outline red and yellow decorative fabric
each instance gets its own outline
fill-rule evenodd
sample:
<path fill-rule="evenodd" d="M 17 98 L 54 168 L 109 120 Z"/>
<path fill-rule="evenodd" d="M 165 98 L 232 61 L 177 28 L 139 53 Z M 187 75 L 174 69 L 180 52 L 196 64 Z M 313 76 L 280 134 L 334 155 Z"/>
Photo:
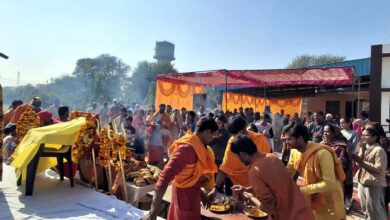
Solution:
<path fill-rule="evenodd" d="M 235 109 L 239 109 L 240 107 L 247 108 L 252 108 L 256 111 L 262 111 L 264 108 L 264 106 L 270 106 L 273 113 L 280 112 L 281 108 L 285 110 L 285 114 L 293 115 L 295 112 L 300 113 L 302 104 L 302 97 L 288 98 L 285 99 L 281 98 L 266 98 L 256 97 L 248 95 L 229 92 L 223 94 L 222 107 L 223 110 L 226 111 L 226 94 L 227 96 L 227 109 L 231 111 Z"/>
<path fill-rule="evenodd" d="M 199 86 L 195 86 L 177 83 L 163 81 L 157 80 L 156 83 L 156 89 L 155 106 L 159 106 L 161 104 L 170 104 L 175 110 L 175 108 L 179 109 L 183 107 L 189 109 L 193 109 L 193 94 L 204 94 L 205 92 L 203 87 Z"/>

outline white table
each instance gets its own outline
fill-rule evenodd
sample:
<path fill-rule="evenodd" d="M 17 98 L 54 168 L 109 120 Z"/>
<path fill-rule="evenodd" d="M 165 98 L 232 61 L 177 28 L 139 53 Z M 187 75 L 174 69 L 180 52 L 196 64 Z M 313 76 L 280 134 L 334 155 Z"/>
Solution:
<path fill-rule="evenodd" d="M 143 187 L 139 187 L 130 182 L 127 182 L 126 185 L 128 192 L 128 200 L 133 206 L 138 207 L 139 207 L 139 203 L 144 203 L 151 202 L 151 198 L 149 197 L 147 197 L 147 193 L 154 191 L 155 184 L 148 185 Z"/>
<path fill-rule="evenodd" d="M 59 181 L 59 175 L 50 170 L 41 173 L 36 176 L 35 187 L 33 196 L 24 196 L 24 185 L 17 187 L 15 173 L 13 168 L 5 165 L 3 182 L 0 182 L 0 219 L 35 219 L 39 220 L 46 219 L 67 219 L 71 220 L 76 219 L 125 219 L 138 220 L 144 216 L 147 212 L 134 207 L 131 205 L 119 200 L 112 196 L 108 196 L 77 184 L 73 187 L 69 187 L 69 181 L 66 177 L 64 181 Z"/>

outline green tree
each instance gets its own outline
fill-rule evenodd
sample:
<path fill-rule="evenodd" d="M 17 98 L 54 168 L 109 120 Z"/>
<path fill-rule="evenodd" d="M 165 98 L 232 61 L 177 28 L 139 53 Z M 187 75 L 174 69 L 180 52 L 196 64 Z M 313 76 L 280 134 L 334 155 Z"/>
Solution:
<path fill-rule="evenodd" d="M 54 78 L 47 84 L 41 84 L 33 85 L 29 84 L 21 86 L 15 87 L 4 87 L 4 102 L 7 106 L 14 100 L 19 99 L 25 102 L 29 103 L 33 97 L 37 96 L 42 99 L 42 107 L 45 108 L 48 106 L 53 104 L 56 99 L 60 99 L 60 104 L 69 106 L 73 110 L 85 110 L 86 105 L 84 97 L 85 95 L 82 89 L 84 84 L 74 76 L 66 75 L 59 76 L 61 77 Z"/>
<path fill-rule="evenodd" d="M 43 101 L 49 104 L 54 104 L 55 99 L 59 99 L 61 105 L 65 105 L 69 106 L 74 110 L 85 110 L 85 105 L 86 105 L 84 97 L 83 88 L 84 84 L 74 76 L 68 75 L 63 75 L 53 79 L 49 84 L 45 86 L 44 90 L 48 96 L 47 100 L 43 99 Z"/>
<path fill-rule="evenodd" d="M 221 102 L 222 98 L 222 92 L 216 90 L 215 87 L 207 87 L 209 88 L 205 88 L 207 104 L 207 106 L 213 109 L 217 107 Z"/>
<path fill-rule="evenodd" d="M 131 77 L 130 76 L 130 81 L 127 85 L 126 91 L 129 95 L 130 101 L 134 101 L 139 103 L 143 103 L 147 105 L 154 103 L 155 97 L 155 86 L 156 88 L 155 80 L 157 75 L 160 74 L 173 73 L 177 73 L 177 71 L 171 63 L 159 63 L 153 62 L 143 61 L 138 63 Z"/>
<path fill-rule="evenodd" d="M 340 62 L 344 61 L 346 57 L 344 56 L 338 56 L 326 54 L 327 55 L 318 55 L 320 56 L 305 54 L 303 55 L 297 56 L 297 57 L 293 59 L 291 63 L 287 65 L 288 70 L 289 69 L 295 69 L 302 68 L 319 65 L 331 63 Z"/>
<path fill-rule="evenodd" d="M 10 105 L 13 100 L 17 100 L 17 99 L 21 100 L 25 102 L 29 102 L 34 96 L 38 96 L 40 95 L 38 92 L 37 88 L 31 84 L 26 84 L 28 85 L 25 85 L 17 87 L 4 87 L 3 91 L 4 99 L 4 104 Z"/>
<path fill-rule="evenodd" d="M 76 78 L 78 80 L 83 83 L 83 87 L 79 89 L 81 89 L 84 96 L 85 104 L 91 103 L 93 101 L 102 102 L 106 101 L 110 101 L 114 98 L 121 96 L 126 82 L 128 78 L 127 74 L 130 68 L 127 64 L 123 63 L 120 59 L 114 56 L 107 54 L 103 54 L 95 58 L 83 58 L 78 60 L 73 74 Z"/>

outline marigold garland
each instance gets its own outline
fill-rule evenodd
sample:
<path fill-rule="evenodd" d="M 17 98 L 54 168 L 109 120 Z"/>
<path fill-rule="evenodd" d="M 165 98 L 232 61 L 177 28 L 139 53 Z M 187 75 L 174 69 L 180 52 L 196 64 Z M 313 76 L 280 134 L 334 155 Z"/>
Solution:
<path fill-rule="evenodd" d="M 78 117 L 84 117 L 88 120 L 92 117 L 92 113 L 86 112 L 75 111 L 73 112 L 72 112 L 70 116 L 70 120 L 71 120 Z"/>
<path fill-rule="evenodd" d="M 99 156 L 99 162 L 100 166 L 107 168 L 109 165 L 111 158 L 111 147 L 114 143 L 114 141 L 108 137 L 107 129 L 102 128 L 99 134 L 99 153 L 98 158 Z M 113 132 L 111 130 L 110 132 L 110 136 L 113 136 Z"/>
<path fill-rule="evenodd" d="M 119 152 L 121 155 L 122 160 L 125 160 L 127 155 L 126 150 L 127 150 L 126 145 L 126 141 L 125 137 L 121 134 L 116 138 L 118 139 L 116 139 L 119 151 Z"/>
<path fill-rule="evenodd" d="M 114 143 L 112 146 L 112 154 L 111 159 L 112 157 L 112 163 L 116 171 L 119 171 L 120 169 L 120 162 L 118 161 L 119 157 L 119 153 L 123 161 L 124 160 L 126 159 L 126 141 L 123 135 L 122 134 L 118 134 L 115 136 Z"/>
<path fill-rule="evenodd" d="M 16 129 L 17 137 L 20 142 L 30 129 L 39 127 L 40 125 L 40 119 L 33 110 L 32 106 L 28 106 L 26 110 L 22 113 L 16 125 Z"/>
<path fill-rule="evenodd" d="M 107 168 L 110 164 L 114 167 L 116 171 L 120 171 L 119 153 L 123 161 L 127 159 L 125 158 L 129 158 L 132 156 L 131 152 L 127 151 L 126 145 L 126 141 L 125 137 L 121 134 L 116 134 L 111 130 L 107 131 L 107 128 L 102 128 L 99 134 L 99 164 L 103 167 Z"/>
<path fill-rule="evenodd" d="M 96 126 L 94 122 L 90 121 L 86 121 L 86 123 L 82 125 L 79 131 L 76 135 L 75 140 L 75 144 L 73 148 L 72 149 L 72 155 L 77 158 L 81 157 L 89 148 L 93 141 L 95 133 Z"/>

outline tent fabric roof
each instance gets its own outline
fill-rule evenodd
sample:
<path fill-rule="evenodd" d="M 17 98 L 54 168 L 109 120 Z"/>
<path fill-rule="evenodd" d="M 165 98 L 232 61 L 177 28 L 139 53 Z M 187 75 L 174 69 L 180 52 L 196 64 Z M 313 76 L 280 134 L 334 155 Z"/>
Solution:
<path fill-rule="evenodd" d="M 325 67 L 321 68 L 289 69 L 257 70 L 219 70 L 196 72 L 165 74 L 158 75 L 156 78 L 158 80 L 170 82 L 174 83 L 187 84 L 198 86 L 211 87 L 219 86 L 236 87 L 265 87 L 295 85 L 351 85 L 354 79 L 354 71 L 353 67 Z"/>

